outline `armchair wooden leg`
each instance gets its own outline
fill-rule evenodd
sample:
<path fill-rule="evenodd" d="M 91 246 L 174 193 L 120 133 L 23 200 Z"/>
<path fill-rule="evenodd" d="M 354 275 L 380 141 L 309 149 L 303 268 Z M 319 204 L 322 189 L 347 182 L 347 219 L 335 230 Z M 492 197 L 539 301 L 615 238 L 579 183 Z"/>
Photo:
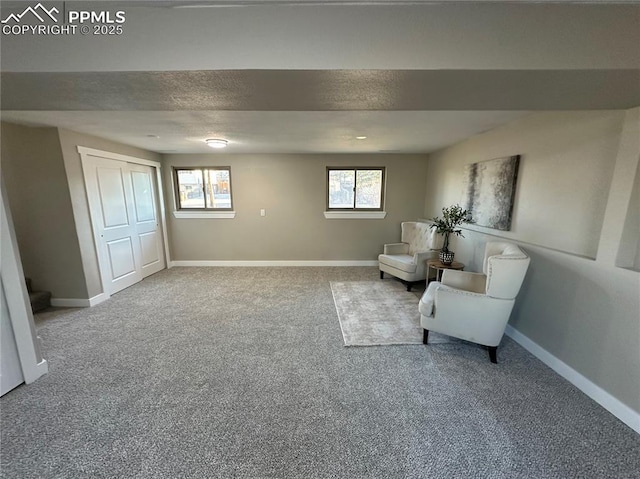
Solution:
<path fill-rule="evenodd" d="M 406 284 L 407 292 L 411 292 L 411 289 L 413 284 L 411 282 L 407 282 Z"/>
<path fill-rule="evenodd" d="M 381 269 L 380 272 L 380 279 L 384 279 L 384 273 Z"/>
<path fill-rule="evenodd" d="M 429 330 L 424 329 L 423 332 L 423 344 L 428 344 L 428 338 Z"/>
<path fill-rule="evenodd" d="M 497 364 L 497 346 L 495 347 L 488 346 L 488 348 L 490 360 L 492 363 Z"/>

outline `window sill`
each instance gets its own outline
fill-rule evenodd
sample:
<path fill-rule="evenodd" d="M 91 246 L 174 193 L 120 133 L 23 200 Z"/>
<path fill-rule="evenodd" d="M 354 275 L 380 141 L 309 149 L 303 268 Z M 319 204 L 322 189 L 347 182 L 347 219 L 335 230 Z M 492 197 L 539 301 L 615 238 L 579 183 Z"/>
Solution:
<path fill-rule="evenodd" d="M 173 214 L 175 218 L 182 219 L 231 219 L 235 218 L 236 212 L 234 211 L 188 211 L 180 210 L 182 211 L 174 211 Z"/>
<path fill-rule="evenodd" d="M 326 219 L 384 219 L 387 213 L 384 211 L 325 211 L 324 215 Z"/>

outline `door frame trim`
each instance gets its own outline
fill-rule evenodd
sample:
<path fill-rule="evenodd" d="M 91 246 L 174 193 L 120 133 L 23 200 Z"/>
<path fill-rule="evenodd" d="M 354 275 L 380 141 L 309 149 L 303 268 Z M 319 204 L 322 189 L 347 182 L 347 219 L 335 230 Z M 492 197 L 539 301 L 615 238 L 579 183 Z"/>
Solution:
<path fill-rule="evenodd" d="M 106 151 L 82 146 L 77 146 L 77 150 L 81 158 L 85 188 L 86 192 L 87 186 L 88 163 L 91 157 L 104 158 L 106 159 L 147 166 L 155 168 L 158 199 L 158 207 L 162 230 L 162 236 L 164 249 L 165 267 L 169 269 L 170 261 L 170 256 L 167 229 L 165 209 L 164 193 L 162 183 L 162 167 L 161 163 L 154 161 Z M 91 220 L 94 242 L 100 275 L 102 291 L 101 295 L 106 301 L 111 295 L 106 290 L 105 285 L 104 270 L 105 266 L 99 250 L 99 237 L 90 204 L 88 204 Z"/>
<path fill-rule="evenodd" d="M 4 295 L 15 342 L 23 378 L 25 383 L 29 384 L 48 372 L 48 363 L 42 356 L 40 341 L 36 331 L 32 311 L 24 278 L 25 278 L 16 237 L 12 214 L 9 205 L 8 195 L 4 186 L 4 178 L 0 178 L 1 189 L 0 222 L 0 249 L 1 255 L 0 280 L 0 288 L 4 289 Z"/>

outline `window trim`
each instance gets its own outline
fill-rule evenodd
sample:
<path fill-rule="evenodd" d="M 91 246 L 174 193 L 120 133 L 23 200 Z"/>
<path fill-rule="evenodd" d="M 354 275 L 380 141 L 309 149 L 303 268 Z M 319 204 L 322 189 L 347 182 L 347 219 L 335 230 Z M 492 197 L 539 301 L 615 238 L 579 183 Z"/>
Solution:
<path fill-rule="evenodd" d="M 326 169 L 326 210 L 325 217 L 327 217 L 326 213 L 337 212 L 384 212 L 385 202 L 386 176 L 386 167 L 382 166 L 370 167 L 328 167 Z M 380 208 L 357 208 L 355 204 L 356 202 L 357 174 L 358 170 L 376 170 L 381 171 L 382 174 L 380 204 Z M 350 171 L 354 170 L 354 205 L 350 208 L 340 208 L 330 207 L 330 192 L 329 188 L 330 176 L 330 171 Z"/>
<path fill-rule="evenodd" d="M 227 213 L 234 212 L 233 205 L 233 196 L 232 175 L 230 166 L 174 166 L 172 169 L 174 189 L 175 189 L 175 206 L 174 217 L 196 217 L 196 215 L 185 215 L 182 213 L 191 212 L 200 213 L 200 217 L 212 213 Z M 229 177 L 230 199 L 231 204 L 229 208 L 210 208 L 206 207 L 206 193 L 204 189 L 205 170 L 224 170 L 228 171 Z M 186 208 L 181 206 L 180 199 L 180 187 L 178 177 L 178 171 L 190 171 L 192 170 L 199 170 L 202 172 L 203 184 L 203 192 L 205 200 L 205 207 L 201 208 Z"/>
<path fill-rule="evenodd" d="M 231 219 L 235 218 L 236 212 L 234 211 L 217 211 L 207 210 L 205 211 L 201 210 L 189 211 L 182 209 L 184 210 L 178 210 L 173 212 L 173 216 L 178 219 Z"/>
<path fill-rule="evenodd" d="M 375 211 L 367 210 L 363 211 L 345 210 L 333 210 L 329 211 L 325 211 L 324 214 L 325 219 L 334 219 L 338 220 L 343 219 L 349 220 L 356 219 L 385 219 L 387 212 L 385 211 Z"/>

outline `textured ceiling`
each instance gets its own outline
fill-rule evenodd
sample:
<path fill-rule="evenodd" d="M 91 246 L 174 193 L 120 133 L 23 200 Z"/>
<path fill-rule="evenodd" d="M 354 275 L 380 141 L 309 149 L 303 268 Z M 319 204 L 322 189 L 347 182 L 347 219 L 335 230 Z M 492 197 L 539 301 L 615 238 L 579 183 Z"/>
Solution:
<path fill-rule="evenodd" d="M 34 126 L 58 126 L 158 152 L 203 153 L 217 152 L 204 144 L 206 138 L 226 138 L 230 143 L 224 153 L 353 153 L 382 152 L 419 153 L 436 150 L 523 116 L 523 112 L 356 111 L 334 111 L 330 112 L 208 111 L 60 111 L 56 112 L 34 111 L 5 111 L 1 114 L 6 121 Z M 367 140 L 356 140 L 361 135 L 367 136 Z"/>
<path fill-rule="evenodd" d="M 225 70 L 221 71 L 126 72 L 34 73 L 2 73 L 1 92 L 3 110 L 147 110 L 154 111 L 197 110 L 264 111 L 425 110 L 546 110 L 607 109 L 630 108 L 640 104 L 640 70 L 606 70 L 486 71 L 447 70 L 429 71 L 401 70 Z"/>

